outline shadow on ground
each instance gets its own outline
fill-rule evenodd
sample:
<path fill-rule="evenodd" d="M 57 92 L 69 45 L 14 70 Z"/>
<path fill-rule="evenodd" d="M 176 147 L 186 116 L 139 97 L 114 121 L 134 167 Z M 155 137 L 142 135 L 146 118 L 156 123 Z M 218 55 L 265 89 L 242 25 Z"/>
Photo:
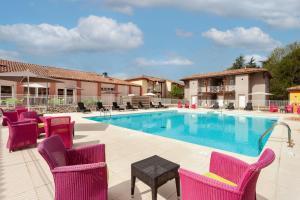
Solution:
<path fill-rule="evenodd" d="M 80 123 L 76 124 L 75 122 L 75 132 L 78 131 L 104 131 L 106 130 L 108 126 L 107 124 L 97 123 Z"/>

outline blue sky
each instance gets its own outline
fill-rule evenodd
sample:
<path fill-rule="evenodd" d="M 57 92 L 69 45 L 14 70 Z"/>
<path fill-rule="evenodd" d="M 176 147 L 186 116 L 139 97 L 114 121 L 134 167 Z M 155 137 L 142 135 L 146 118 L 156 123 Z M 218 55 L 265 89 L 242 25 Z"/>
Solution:
<path fill-rule="evenodd" d="M 57 66 L 90 71 L 107 72 L 112 76 L 124 78 L 144 74 L 163 77 L 171 79 L 178 79 L 191 74 L 222 70 L 230 66 L 237 56 L 243 55 L 249 58 L 254 56 L 257 61 L 265 59 L 274 48 L 299 40 L 300 30 L 300 3 L 296 0 L 267 0 L 263 2 L 256 0 L 235 1 L 231 0 L 217 0 L 210 2 L 202 0 L 79 0 L 12 0 L 1 2 L 2 11 L 0 13 L 0 58 L 21 60 L 26 62 Z"/>

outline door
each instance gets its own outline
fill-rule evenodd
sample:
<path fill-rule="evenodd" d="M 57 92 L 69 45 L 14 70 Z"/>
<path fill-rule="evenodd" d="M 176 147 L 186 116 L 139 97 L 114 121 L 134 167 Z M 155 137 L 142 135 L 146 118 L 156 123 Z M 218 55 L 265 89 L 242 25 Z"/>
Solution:
<path fill-rule="evenodd" d="M 246 104 L 246 99 L 245 95 L 239 95 L 239 107 L 241 108 L 245 108 Z"/>

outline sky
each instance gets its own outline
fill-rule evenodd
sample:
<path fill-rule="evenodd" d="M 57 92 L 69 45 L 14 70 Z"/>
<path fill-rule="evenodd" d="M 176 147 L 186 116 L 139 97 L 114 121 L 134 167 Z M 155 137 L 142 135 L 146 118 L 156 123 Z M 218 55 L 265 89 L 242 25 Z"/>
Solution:
<path fill-rule="evenodd" d="M 238 55 L 244 55 L 247 61 L 254 57 L 257 62 L 265 60 L 273 49 L 299 40 L 300 32 L 300 0 L 245 0 L 241 1 L 233 0 L 217 0 L 211 1 L 201 0 L 62 0 L 1 0 L 0 25 L 0 58 L 5 59 L 17 60 L 31 63 L 75 69 L 100 73 L 107 72 L 111 77 L 126 78 L 144 74 L 177 80 L 189 75 L 223 70 L 229 67 Z"/>

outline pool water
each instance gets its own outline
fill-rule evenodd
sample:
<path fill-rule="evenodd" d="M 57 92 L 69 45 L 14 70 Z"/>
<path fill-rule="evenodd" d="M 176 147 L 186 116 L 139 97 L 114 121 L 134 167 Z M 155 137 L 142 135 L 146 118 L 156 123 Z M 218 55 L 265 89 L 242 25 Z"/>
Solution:
<path fill-rule="evenodd" d="M 231 115 L 216 113 L 188 113 L 173 111 L 165 111 L 161 112 L 153 112 L 133 114 L 127 114 L 115 115 L 111 117 L 88 117 L 88 119 L 103 123 L 110 124 L 147 133 L 183 141 L 229 151 L 249 156 L 258 156 L 261 150 L 258 143 L 260 137 L 266 130 L 272 126 L 276 119 L 271 119 L 260 117 L 254 117 Z M 262 141 L 264 146 L 271 133 Z"/>

